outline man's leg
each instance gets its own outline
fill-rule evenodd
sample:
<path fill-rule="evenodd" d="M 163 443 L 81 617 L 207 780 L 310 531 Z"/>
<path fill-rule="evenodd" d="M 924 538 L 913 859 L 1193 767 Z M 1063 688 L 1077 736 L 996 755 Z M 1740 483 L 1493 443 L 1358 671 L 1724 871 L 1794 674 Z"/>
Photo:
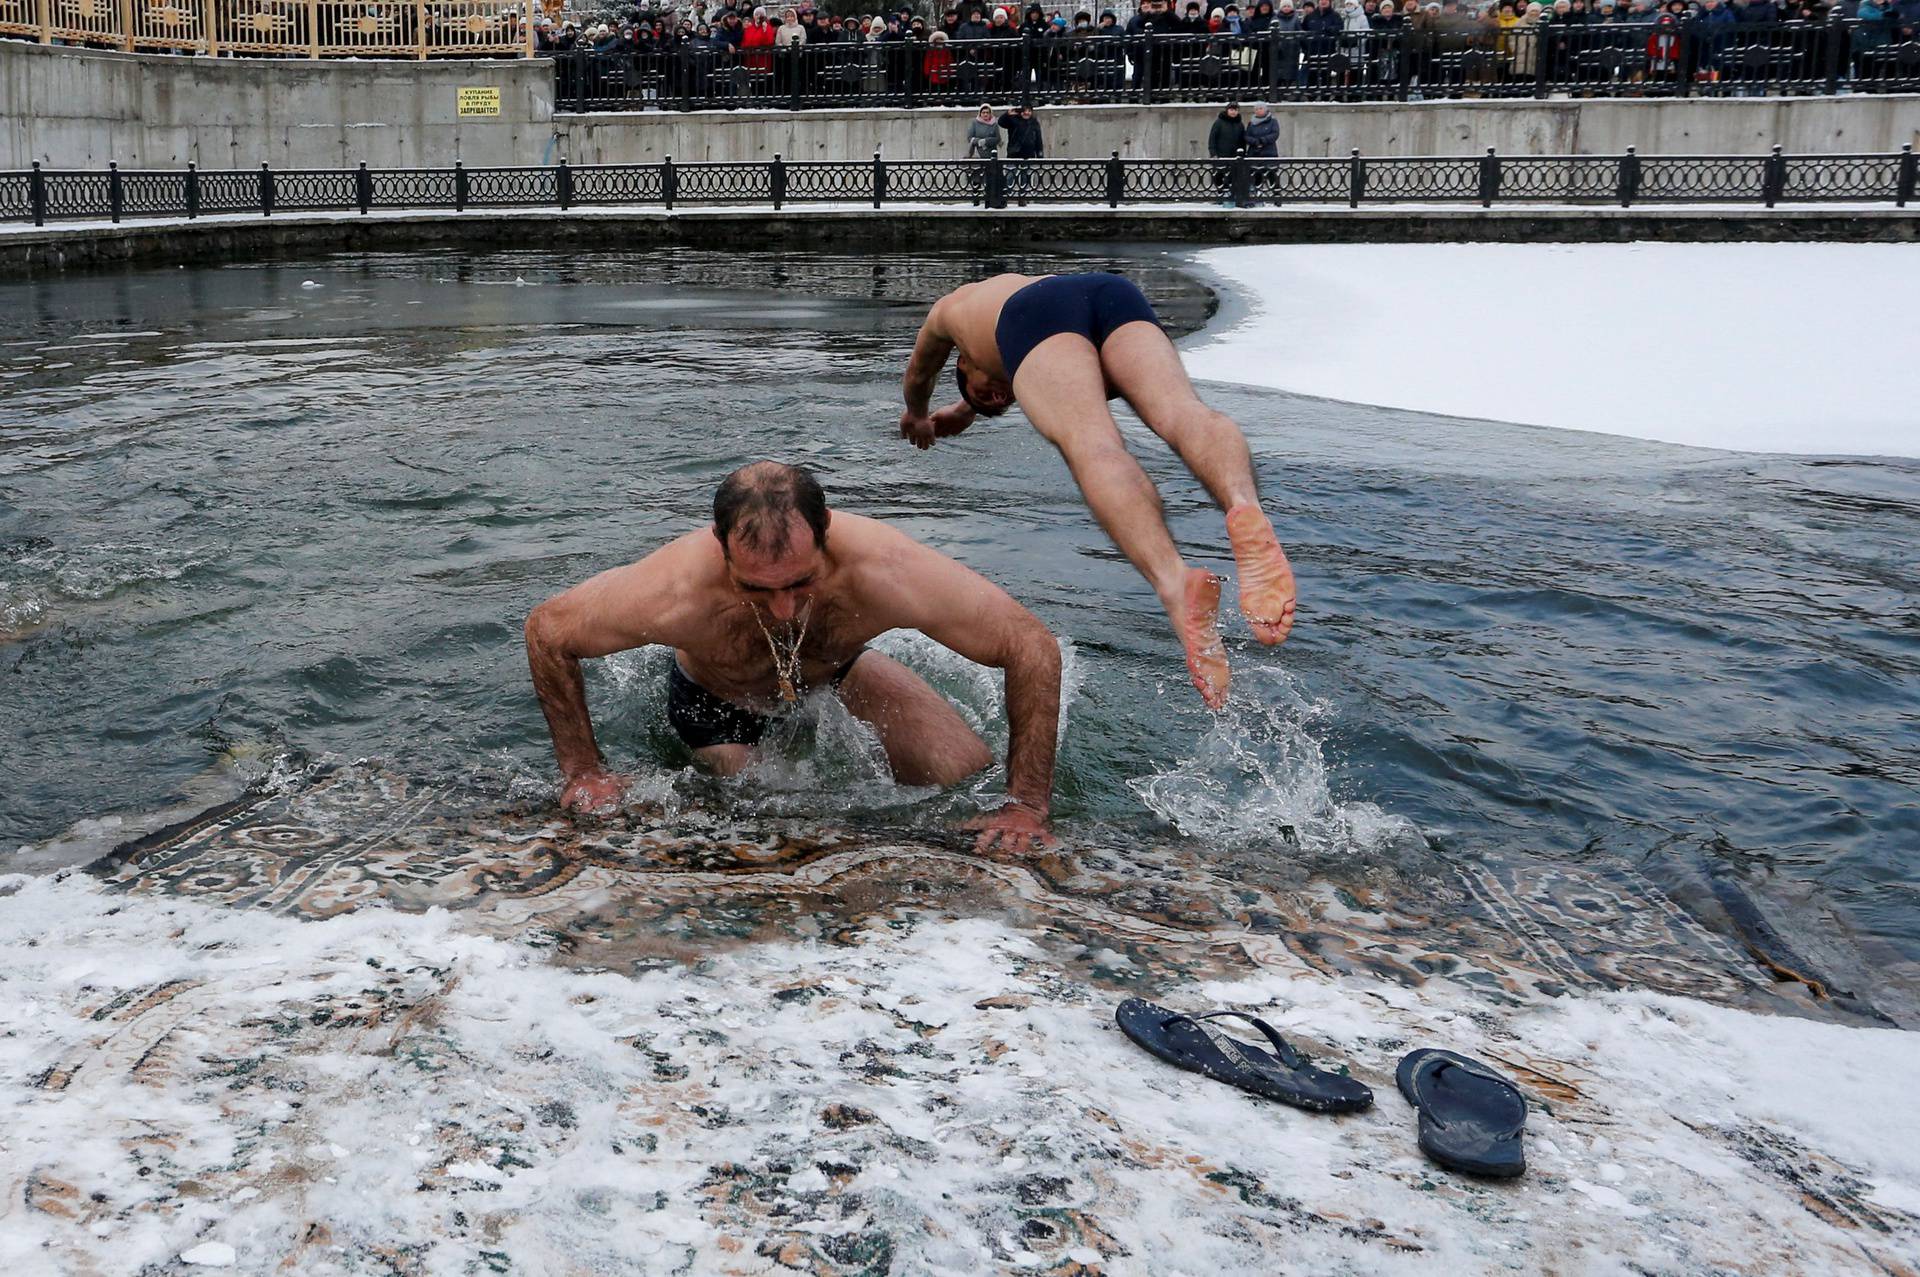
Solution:
<path fill-rule="evenodd" d="M 721 777 L 730 777 L 739 773 L 751 762 L 755 752 L 755 747 L 742 744 L 719 744 L 692 750 L 694 761 L 703 768 Z"/>
<path fill-rule="evenodd" d="M 910 785 L 951 786 L 991 765 L 993 753 L 948 700 L 905 666 L 875 650 L 862 654 L 836 690 L 851 714 L 872 726 L 878 734 L 896 781 Z"/>
<path fill-rule="evenodd" d="M 1227 515 L 1228 536 L 1239 569 L 1241 609 L 1258 641 L 1271 645 L 1284 641 L 1293 623 L 1297 590 L 1291 569 L 1264 513 L 1260 510 L 1248 445 L 1236 422 L 1199 401 L 1176 349 L 1157 325 L 1143 321 L 1126 324 L 1112 332 L 1099 354 L 1104 375 L 1156 434 L 1174 449 Z"/>
<path fill-rule="evenodd" d="M 1098 353 L 1089 341 L 1077 334 L 1061 333 L 1044 340 L 1022 362 L 1014 384 L 1016 399 L 1034 427 L 1060 450 L 1097 521 L 1157 593 L 1185 647 L 1191 678 L 1207 703 L 1216 709 L 1225 703 L 1229 678 L 1226 659 L 1216 631 L 1219 579 L 1185 563 L 1166 528 L 1159 493 L 1125 445 L 1107 404 L 1106 383 Z"/>

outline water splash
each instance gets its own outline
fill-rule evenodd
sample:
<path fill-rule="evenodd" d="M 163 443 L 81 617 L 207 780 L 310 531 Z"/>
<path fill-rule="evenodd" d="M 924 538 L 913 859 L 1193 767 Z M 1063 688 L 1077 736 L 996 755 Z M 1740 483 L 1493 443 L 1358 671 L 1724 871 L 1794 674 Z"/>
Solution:
<path fill-rule="evenodd" d="M 875 639 L 873 648 L 909 667 L 940 692 L 994 752 L 997 762 L 953 791 L 899 784 L 892 778 L 877 734 L 827 691 L 813 691 L 795 710 L 777 720 L 762 741 L 756 760 L 738 776 L 719 781 L 692 767 L 672 771 L 638 759 L 621 759 L 614 766 L 633 781 L 627 802 L 670 807 L 724 805 L 729 811 L 779 817 L 826 817 L 836 820 L 863 815 L 894 815 L 914 807 L 934 816 L 998 806 L 1004 792 L 1004 757 L 1007 741 L 1003 679 L 999 671 L 975 664 L 921 634 L 894 630 Z M 646 734 L 659 743 L 665 739 L 665 685 L 671 654 L 664 648 L 618 653 L 598 663 L 597 676 L 615 701 L 595 707 L 603 738 Z M 1061 738 L 1081 679 L 1080 662 L 1071 640 L 1062 639 Z"/>
<path fill-rule="evenodd" d="M 1127 784 L 1151 811 L 1186 835 L 1238 847 L 1274 846 L 1284 839 L 1289 828 L 1297 845 L 1314 854 L 1351 855 L 1378 851 L 1419 836 L 1415 825 L 1368 802 L 1340 803 L 1331 791 L 1325 757 L 1312 725 L 1329 713 L 1327 705 L 1305 697 L 1289 674 L 1275 666 L 1237 668 L 1231 701 L 1200 738 L 1193 754 Z"/>

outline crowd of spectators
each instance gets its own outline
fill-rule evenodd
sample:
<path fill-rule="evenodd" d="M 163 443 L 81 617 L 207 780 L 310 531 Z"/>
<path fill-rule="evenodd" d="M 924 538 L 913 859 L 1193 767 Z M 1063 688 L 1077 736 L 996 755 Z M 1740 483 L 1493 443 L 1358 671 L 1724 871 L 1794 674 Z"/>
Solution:
<path fill-rule="evenodd" d="M 647 55 L 671 79 L 673 62 L 741 69 L 753 91 L 839 90 L 851 96 L 908 89 L 990 93 L 1033 87 L 1069 97 L 1077 90 L 1178 89 L 1205 63 L 1216 89 L 1273 85 L 1337 88 L 1356 84 L 1493 83 L 1537 77 L 1577 81 L 1589 72 L 1603 80 L 1718 79 L 1728 52 L 1763 31 L 1777 53 L 1763 70 L 1780 79 L 1812 79 L 1833 63 L 1847 76 L 1879 50 L 1912 42 L 1920 25 L 1920 0 L 1257 0 L 1248 6 L 1217 0 L 1143 0 L 1123 19 L 1115 9 L 1066 11 L 977 3 L 947 9 L 931 21 L 908 8 L 856 15 L 830 14 L 807 3 L 774 10 L 745 0 L 690 0 L 684 8 L 652 8 L 642 7 L 582 20 L 558 16 L 537 19 L 536 44 L 541 52 Z M 820 56 L 780 58 L 774 49 L 896 45 L 863 60 Z M 1129 37 L 1173 37 L 1170 54 L 1143 58 Z M 662 94 L 708 84 L 658 83 Z M 1853 20 L 1840 32 L 1827 27 L 1834 16 Z"/>

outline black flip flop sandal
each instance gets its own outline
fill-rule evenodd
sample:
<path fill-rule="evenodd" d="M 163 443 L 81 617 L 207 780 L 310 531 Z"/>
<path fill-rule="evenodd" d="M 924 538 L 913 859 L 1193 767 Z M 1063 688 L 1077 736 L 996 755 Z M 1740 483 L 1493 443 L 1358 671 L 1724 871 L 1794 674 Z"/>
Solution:
<path fill-rule="evenodd" d="M 1116 1022 L 1129 1039 L 1163 1060 L 1266 1098 L 1314 1112 L 1345 1113 L 1367 1109 L 1374 1099 L 1371 1090 L 1355 1079 L 1315 1068 L 1266 1021 L 1232 1010 L 1191 1017 L 1139 999 L 1129 999 L 1117 1009 Z M 1201 1022 L 1224 1018 L 1245 1019 L 1267 1039 L 1273 1053 L 1226 1036 L 1207 1033 Z"/>
<path fill-rule="evenodd" d="M 1449 1169 L 1480 1176 L 1512 1178 L 1526 1170 L 1522 1140 L 1527 1112 L 1526 1101 L 1515 1084 L 1483 1063 L 1446 1050 L 1420 1048 L 1403 1057 L 1396 1071 L 1396 1082 L 1403 1096 L 1419 1111 L 1419 1147 L 1432 1160 Z"/>

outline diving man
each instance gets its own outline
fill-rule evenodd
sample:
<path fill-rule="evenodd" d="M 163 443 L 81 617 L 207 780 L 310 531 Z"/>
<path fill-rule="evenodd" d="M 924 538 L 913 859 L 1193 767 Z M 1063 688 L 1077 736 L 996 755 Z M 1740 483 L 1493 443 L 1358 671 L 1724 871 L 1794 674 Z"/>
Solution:
<path fill-rule="evenodd" d="M 1017 402 L 1036 429 L 1061 452 L 1098 522 L 1154 589 L 1184 646 L 1191 680 L 1211 709 L 1225 705 L 1229 685 L 1228 663 L 1216 629 L 1220 582 L 1212 573 L 1185 564 L 1166 526 L 1158 492 L 1125 445 L 1107 403 L 1118 395 L 1178 454 L 1226 514 L 1226 530 L 1239 572 L 1241 609 L 1260 643 L 1282 643 L 1294 622 L 1296 586 L 1290 566 L 1259 503 L 1247 442 L 1235 422 L 1199 401 L 1176 350 L 1138 286 L 1118 275 L 1095 273 L 1044 277 L 1004 274 L 956 289 L 934 304 L 921 327 L 905 376 L 901 435 L 922 449 L 967 429 L 979 415 L 998 416 Z M 939 373 L 953 351 L 961 401 L 931 412 L 931 398 Z"/>
<path fill-rule="evenodd" d="M 811 688 L 831 688 L 852 714 L 874 727 L 896 780 L 908 785 L 954 785 L 991 764 L 991 750 L 944 697 L 900 663 L 866 645 L 879 634 L 897 628 L 915 629 L 972 661 L 1003 670 L 1010 734 L 1007 767 L 1008 804 L 974 822 L 979 846 L 1021 851 L 1047 842 L 1062 666 L 1056 640 L 1036 617 L 984 577 L 878 521 L 828 509 L 822 488 L 806 469 L 762 461 L 730 474 L 715 494 L 712 524 L 683 535 L 637 562 L 606 571 L 534 608 L 525 625 L 530 667 L 564 780 L 561 803 L 577 810 L 602 811 L 616 806 L 627 782 L 606 770 L 595 740 L 579 661 L 649 644 L 675 648 L 669 695 L 669 720 L 701 764 L 724 776 L 745 768 L 772 718 Z"/>

